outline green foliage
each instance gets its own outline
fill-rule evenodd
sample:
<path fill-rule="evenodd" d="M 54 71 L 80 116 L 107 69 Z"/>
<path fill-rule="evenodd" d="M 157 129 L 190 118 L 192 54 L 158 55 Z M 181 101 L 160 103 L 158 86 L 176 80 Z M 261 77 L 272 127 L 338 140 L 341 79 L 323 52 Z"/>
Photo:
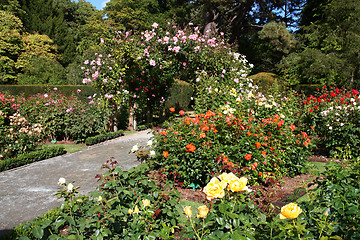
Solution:
<path fill-rule="evenodd" d="M 14 15 L 9 12 L 4 11 L 0 10 L 0 83 L 13 83 L 16 78 L 16 62 L 21 50 L 21 38 L 22 24 L 21 20 Z"/>
<path fill-rule="evenodd" d="M 178 109 L 188 110 L 193 93 L 193 89 L 190 84 L 184 81 L 179 80 L 175 80 L 175 81 L 170 90 L 171 92 L 169 98 L 166 102 L 165 108 L 167 109 L 171 107 L 175 107 Z"/>
<path fill-rule="evenodd" d="M 116 161 L 112 159 L 102 166 L 108 170 L 105 174 L 96 176 L 101 183 L 98 191 L 92 192 L 90 198 L 80 197 L 76 196 L 77 188 L 71 184 L 61 183 L 58 193 L 58 197 L 64 197 L 65 201 L 61 208 L 56 218 L 51 217 L 47 217 L 46 221 L 36 220 L 36 222 L 24 224 L 20 227 L 16 228 L 17 237 L 56 239 L 63 236 L 59 231 L 66 231 L 66 237 L 78 239 L 92 238 L 129 239 L 150 237 L 167 239 L 174 234 L 173 227 L 177 225 L 177 221 L 179 214 L 176 209 L 179 199 L 179 193 L 171 190 L 172 186 L 162 182 L 158 182 L 149 176 L 149 168 L 145 165 L 141 165 L 124 172 L 116 165 Z M 165 191 L 161 186 L 167 186 Z"/>
<path fill-rule="evenodd" d="M 291 54 L 282 61 L 279 66 L 282 73 L 288 81 L 290 85 L 309 83 L 317 83 L 330 85 L 347 86 L 358 86 L 360 77 L 359 72 L 359 42 L 358 35 L 360 31 L 359 19 L 360 9 L 357 0 L 347 0 L 345 1 L 335 0 L 320 2 L 314 1 L 309 1 L 305 6 L 299 38 L 302 46 L 298 51 Z"/>
<path fill-rule="evenodd" d="M 261 72 L 254 75 L 252 75 L 247 77 L 251 79 L 255 82 L 253 83 L 258 86 L 259 91 L 265 95 L 272 94 L 285 90 L 285 88 L 284 84 L 280 78 L 280 77 L 273 73 Z"/>
<path fill-rule="evenodd" d="M 57 60 L 47 58 L 42 56 L 34 56 L 28 59 L 28 63 L 24 66 L 24 73 L 20 73 L 18 76 L 18 84 L 25 84 L 23 85 L 32 84 L 43 84 L 58 85 L 67 84 L 65 76 L 65 71 L 61 64 L 56 61 Z"/>
<path fill-rule="evenodd" d="M 238 192 L 234 192 L 226 191 L 225 196 L 215 202 L 205 204 L 209 206 L 210 212 L 205 218 L 196 217 L 196 213 L 188 217 L 187 231 L 183 237 L 191 239 L 256 239 L 256 231 L 259 227 L 259 226 L 267 223 L 267 216 L 259 210 L 255 204 L 248 200 L 255 197 L 256 193 Z"/>
<path fill-rule="evenodd" d="M 38 161 L 44 160 L 47 159 L 64 154 L 66 153 L 66 152 L 63 147 L 51 147 L 53 148 L 48 148 L 32 152 L 26 153 L 14 158 L 10 158 L 0 161 L 0 171 L 5 171 L 14 168 L 18 167 Z"/>
<path fill-rule="evenodd" d="M 116 132 L 110 132 L 101 134 L 93 137 L 89 137 L 85 140 L 85 144 L 88 146 L 90 146 L 99 143 L 116 138 L 117 138 L 124 135 L 124 132 L 121 130 L 120 130 Z"/>

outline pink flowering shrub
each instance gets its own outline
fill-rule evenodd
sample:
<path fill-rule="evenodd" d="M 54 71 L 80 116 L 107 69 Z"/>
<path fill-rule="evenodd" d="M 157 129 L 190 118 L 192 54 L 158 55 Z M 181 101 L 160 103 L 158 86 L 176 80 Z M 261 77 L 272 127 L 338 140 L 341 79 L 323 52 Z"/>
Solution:
<path fill-rule="evenodd" d="M 55 140 L 83 140 L 90 136 L 96 135 L 106 131 L 107 124 L 108 122 L 109 112 L 99 107 L 101 103 L 92 99 L 87 103 L 81 102 L 76 95 L 74 95 L 67 97 L 58 91 L 50 91 L 47 93 L 34 95 L 26 99 L 21 99 L 21 105 L 20 112 L 31 122 L 41 124 L 43 128 L 41 135 L 42 139 Z"/>
<path fill-rule="evenodd" d="M 1 93 L 0 98 L 0 161 L 5 158 L 13 157 L 26 152 L 33 150 L 36 146 L 40 139 L 40 134 L 42 130 L 42 126 L 39 124 L 34 124 L 30 122 L 19 113 L 20 103 L 13 96 Z"/>
<path fill-rule="evenodd" d="M 155 112 L 160 111 L 163 107 L 174 79 L 179 79 L 191 83 L 195 89 L 196 109 L 201 109 L 205 103 L 218 108 L 230 101 L 228 92 L 232 88 L 236 88 L 241 93 L 252 87 L 251 80 L 246 78 L 251 68 L 244 57 L 239 54 L 234 53 L 221 35 L 216 36 L 208 35 L 203 35 L 198 27 L 190 26 L 184 29 L 169 25 L 168 29 L 157 28 L 157 24 L 153 24 L 153 29 L 138 33 L 120 32 L 112 39 L 108 39 L 103 42 L 106 54 L 96 54 L 96 59 L 84 61 L 86 72 L 83 84 L 92 84 L 101 91 L 103 96 L 114 96 L 106 99 L 112 104 L 121 105 L 128 105 L 131 114 L 133 110 L 146 112 L 151 116 Z M 208 96 L 209 92 L 216 88 L 221 89 L 218 96 Z"/>

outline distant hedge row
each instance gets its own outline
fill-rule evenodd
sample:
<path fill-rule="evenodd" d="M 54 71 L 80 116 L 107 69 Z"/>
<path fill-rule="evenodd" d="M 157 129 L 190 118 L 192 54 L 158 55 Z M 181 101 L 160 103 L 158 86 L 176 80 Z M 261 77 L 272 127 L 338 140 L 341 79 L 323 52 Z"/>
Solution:
<path fill-rule="evenodd" d="M 21 95 L 25 97 L 26 98 L 34 94 L 40 93 L 44 93 L 55 90 L 53 89 L 57 87 L 57 91 L 59 91 L 67 96 L 71 96 L 73 94 L 77 94 L 81 100 L 85 100 L 89 96 L 93 96 L 97 91 L 96 89 L 90 86 L 86 85 L 0 85 L 0 91 L 5 91 L 9 93 L 11 95 L 17 96 Z M 79 90 L 80 88 L 81 92 L 79 95 L 77 92 L 78 88 Z"/>
<path fill-rule="evenodd" d="M 63 147 L 55 146 L 57 147 L 53 147 L 44 149 L 37 151 L 24 154 L 19 156 L 15 158 L 3 159 L 5 160 L 0 161 L 0 172 L 4 171 L 18 167 L 29 164 L 34 162 L 43 160 L 51 158 L 57 156 L 62 155 L 66 153 L 64 147 Z"/>
<path fill-rule="evenodd" d="M 89 146 L 102 142 L 116 138 L 124 135 L 124 132 L 121 130 L 120 130 L 116 132 L 110 132 L 102 134 L 92 137 L 90 137 L 85 140 L 85 144 L 88 146 Z"/>

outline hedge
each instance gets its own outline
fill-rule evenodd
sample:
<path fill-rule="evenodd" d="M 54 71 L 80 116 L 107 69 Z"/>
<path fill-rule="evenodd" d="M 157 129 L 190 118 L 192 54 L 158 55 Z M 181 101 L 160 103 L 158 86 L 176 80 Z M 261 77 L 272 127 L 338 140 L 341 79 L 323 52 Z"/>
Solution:
<path fill-rule="evenodd" d="M 124 132 L 121 130 L 120 130 L 116 132 L 110 132 L 102 134 L 92 137 L 90 137 L 85 140 L 85 144 L 88 146 L 90 146 L 98 143 L 103 142 L 107 140 L 110 140 L 124 135 Z"/>
<path fill-rule="evenodd" d="M 21 155 L 15 158 L 10 158 L 0 161 L 0 172 L 8 170 L 14 168 L 18 167 L 38 161 L 39 161 L 51 158 L 57 156 L 62 155 L 66 153 L 64 147 L 62 147 L 56 146 L 58 147 L 53 147 L 39 150 Z"/>
<path fill-rule="evenodd" d="M 0 85 L 0 91 L 4 92 L 8 92 L 10 95 L 17 96 L 21 95 L 25 97 L 26 98 L 32 95 L 39 93 L 46 93 L 46 92 L 51 90 L 52 92 L 55 87 L 59 90 L 58 91 L 67 96 L 71 96 L 73 94 L 77 94 L 77 90 L 80 89 L 82 93 L 78 94 L 78 95 L 81 100 L 87 100 L 88 95 L 89 96 L 93 96 L 97 91 L 96 89 L 90 86 L 84 85 Z"/>

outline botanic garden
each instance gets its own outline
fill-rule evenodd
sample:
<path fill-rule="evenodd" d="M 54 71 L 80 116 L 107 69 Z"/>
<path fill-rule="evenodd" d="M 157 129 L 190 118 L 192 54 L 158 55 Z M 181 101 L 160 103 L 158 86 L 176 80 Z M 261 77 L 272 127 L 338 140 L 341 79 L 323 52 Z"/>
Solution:
<path fill-rule="evenodd" d="M 355 80 L 359 70 L 354 66 L 351 80 L 345 83 L 341 81 L 352 68 L 348 65 L 342 76 L 337 70 L 319 73 L 317 85 L 309 90 L 296 88 L 305 76 L 299 77 L 299 70 L 306 70 L 305 64 L 293 55 L 283 62 L 282 78 L 265 73 L 266 79 L 251 74 L 256 67 L 230 43 L 226 33 L 212 29 L 206 29 L 190 21 L 182 25 L 169 21 L 162 24 L 154 22 L 142 30 L 119 30 L 99 36 L 97 46 L 81 60 L 82 84 L 91 86 L 96 92 L 90 95 L 80 86 L 74 88 L 71 94 L 62 94 L 61 85 L 48 85 L 43 92 L 28 96 L 11 94 L 5 91 L 0 93 L 0 171 L 9 169 L 64 153 L 64 148 L 48 148 L 46 143 L 64 140 L 90 145 L 122 135 L 122 130 L 151 129 L 153 136 L 146 146 L 136 145 L 128 152 L 136 155 L 139 165 L 127 171 L 122 170 L 114 158 L 103 165 L 107 172 L 96 176 L 100 187 L 88 195 L 81 195 L 71 179 L 59 178 L 57 196 L 65 202 L 60 207 L 15 228 L 6 238 L 17 239 L 359 239 L 360 211 L 360 167 L 359 163 L 360 131 L 360 94 Z M 276 192 L 267 191 L 276 186 L 282 186 L 292 179 L 306 174 L 312 175 L 304 185 L 290 194 L 282 196 L 279 202 L 271 201 Z M 326 156 L 327 162 L 310 161 L 311 156 Z M 327 59 L 336 66 L 340 66 L 340 60 Z M 290 68 L 295 62 L 298 67 Z"/>

